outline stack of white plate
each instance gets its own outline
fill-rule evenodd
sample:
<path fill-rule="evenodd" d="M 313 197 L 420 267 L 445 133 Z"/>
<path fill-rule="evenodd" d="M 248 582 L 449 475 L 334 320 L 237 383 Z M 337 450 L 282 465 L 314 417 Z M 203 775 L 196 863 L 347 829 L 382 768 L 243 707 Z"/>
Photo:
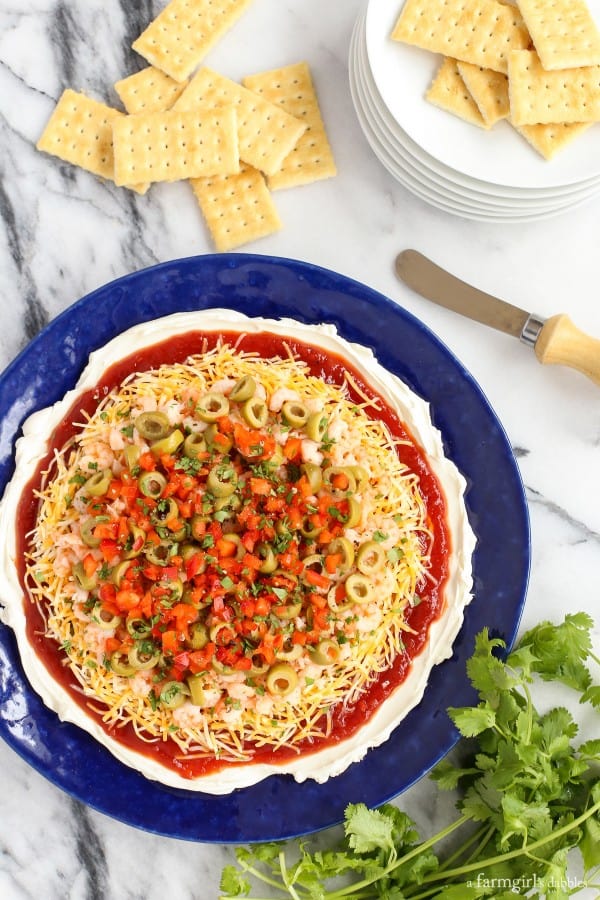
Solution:
<path fill-rule="evenodd" d="M 597 124 L 589 128 L 549 161 L 540 156 L 507 121 L 500 121 L 489 130 L 480 129 L 428 103 L 425 94 L 442 59 L 435 54 L 391 40 L 390 36 L 404 0 L 369 0 L 353 31 L 349 57 L 350 88 L 358 119 L 372 150 L 396 180 L 416 195 L 438 208 L 474 220 L 505 223 L 530 221 L 550 217 L 584 202 L 600 191 L 600 128 Z M 590 7 L 600 6 L 600 0 L 591 0 Z"/>

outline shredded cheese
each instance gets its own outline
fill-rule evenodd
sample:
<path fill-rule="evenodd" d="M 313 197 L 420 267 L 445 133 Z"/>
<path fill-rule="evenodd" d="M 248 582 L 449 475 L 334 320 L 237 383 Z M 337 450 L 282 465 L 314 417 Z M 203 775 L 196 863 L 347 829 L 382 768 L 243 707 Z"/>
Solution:
<path fill-rule="evenodd" d="M 341 705 L 351 709 L 374 681 L 403 651 L 403 636 L 407 629 L 404 614 L 427 577 L 433 536 L 416 475 L 401 463 L 394 440 L 385 425 L 376 416 L 377 404 L 351 383 L 352 390 L 365 401 L 358 405 L 350 399 L 349 383 L 338 387 L 310 374 L 305 364 L 293 357 L 265 359 L 223 343 L 213 349 L 190 358 L 184 363 L 133 374 L 101 400 L 93 414 L 77 424 L 77 435 L 57 451 L 39 489 L 39 513 L 27 560 L 27 583 L 30 596 L 44 617 L 47 637 L 58 643 L 75 682 L 108 729 L 118 729 L 130 724 L 141 742 L 174 741 L 181 756 L 238 762 L 252 759 L 253 748 L 301 748 L 304 743 L 330 735 L 333 711 Z M 211 706 L 181 712 L 152 701 L 151 678 L 145 695 L 138 682 L 111 671 L 110 655 L 102 645 L 116 633 L 95 623 L 92 640 L 89 625 L 95 621 L 92 607 L 84 602 L 94 596 L 75 582 L 72 569 L 88 555 L 105 565 L 100 549 L 82 541 L 82 527 L 91 514 L 82 499 L 81 481 L 98 469 L 110 469 L 116 479 L 125 470 L 124 449 L 132 443 L 144 454 L 150 446 L 133 425 L 141 412 L 165 412 L 172 424 L 201 432 L 203 425 L 194 417 L 198 402 L 217 384 L 251 375 L 269 397 L 282 387 L 294 391 L 310 408 L 321 409 L 331 432 L 341 436 L 327 448 L 334 466 L 362 466 L 369 477 L 356 491 L 362 514 L 359 521 L 343 532 L 355 549 L 370 539 L 380 542 L 385 551 L 385 568 L 371 577 L 377 582 L 372 601 L 365 605 L 357 603 L 342 617 L 333 615 L 329 636 L 343 639 L 338 660 L 329 665 L 314 666 L 307 652 L 290 664 L 297 670 L 298 687 L 287 696 L 266 696 L 261 678 L 241 676 L 251 689 L 235 693 L 231 677 L 216 670 L 206 675 L 206 683 L 221 699 Z M 117 522 L 122 502 L 117 497 L 103 511 Z M 302 430 L 291 428 L 288 434 L 305 439 Z M 308 629 L 307 621 L 299 621 L 299 630 Z"/>

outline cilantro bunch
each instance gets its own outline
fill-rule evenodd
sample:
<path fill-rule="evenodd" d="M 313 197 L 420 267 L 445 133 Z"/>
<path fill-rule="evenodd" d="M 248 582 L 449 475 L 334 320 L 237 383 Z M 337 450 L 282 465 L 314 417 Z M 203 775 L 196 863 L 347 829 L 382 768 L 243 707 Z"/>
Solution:
<path fill-rule="evenodd" d="M 430 775 L 441 789 L 459 790 L 458 818 L 432 838 L 422 841 L 410 817 L 389 803 L 371 811 L 363 804 L 351 804 L 346 808 L 343 843 L 328 850 L 312 850 L 309 841 L 273 842 L 235 850 L 238 864 L 223 868 L 220 898 L 248 897 L 258 881 L 268 886 L 268 897 L 298 900 L 426 900 L 476 900 L 481 897 L 514 900 L 515 895 L 563 900 L 585 887 L 600 889 L 600 738 L 573 745 L 579 729 L 568 709 L 559 706 L 541 714 L 533 704 L 532 689 L 536 681 L 560 682 L 579 692 L 579 700 L 600 709 L 600 685 L 594 682 L 588 665 L 600 662 L 592 652 L 592 619 L 584 613 L 568 615 L 559 626 L 545 621 L 526 633 L 507 656 L 504 641 L 490 636 L 486 628 L 476 637 L 475 650 L 467 665 L 469 679 L 480 696 L 477 705 L 447 710 L 462 737 L 456 764 L 447 758 Z M 570 874 L 572 862 L 577 862 L 582 873 L 578 879 Z M 251 900 L 265 900 L 264 895 L 252 894 Z"/>

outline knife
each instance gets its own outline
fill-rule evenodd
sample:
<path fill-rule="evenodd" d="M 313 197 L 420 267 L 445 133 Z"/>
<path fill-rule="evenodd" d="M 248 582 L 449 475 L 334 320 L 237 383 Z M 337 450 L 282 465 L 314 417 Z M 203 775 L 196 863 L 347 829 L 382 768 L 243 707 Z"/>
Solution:
<path fill-rule="evenodd" d="M 396 272 L 400 279 L 416 292 L 439 305 L 518 338 L 524 343 L 533 348 L 538 361 L 544 364 L 561 364 L 576 369 L 600 386 L 600 340 L 590 337 L 578 329 L 566 314 L 560 314 L 544 319 L 471 286 L 438 266 L 416 250 L 408 249 L 401 252 L 396 259 Z"/>

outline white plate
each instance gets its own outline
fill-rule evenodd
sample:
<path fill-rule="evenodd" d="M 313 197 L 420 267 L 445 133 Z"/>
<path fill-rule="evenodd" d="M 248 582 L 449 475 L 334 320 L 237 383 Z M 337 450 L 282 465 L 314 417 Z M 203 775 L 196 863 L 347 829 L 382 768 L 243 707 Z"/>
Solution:
<path fill-rule="evenodd" d="M 490 184 L 518 188 L 552 188 L 575 184 L 600 176 L 600 127 L 593 126 L 561 154 L 550 162 L 543 159 L 505 122 L 500 122 L 489 131 L 475 128 L 435 107 L 423 98 L 441 61 L 441 56 L 391 40 L 390 35 L 403 5 L 403 0 L 369 0 L 366 13 L 366 43 L 369 62 L 378 91 L 394 119 L 414 141 L 435 159 L 457 171 Z M 588 0 L 590 11 L 600 21 L 600 0 Z"/>
<path fill-rule="evenodd" d="M 355 77 L 360 80 L 364 112 L 369 115 L 372 125 L 382 143 L 386 144 L 390 153 L 419 180 L 429 183 L 452 199 L 480 208 L 517 213 L 524 211 L 535 212 L 554 209 L 585 200 L 600 190 L 600 179 L 596 179 L 583 186 L 572 187 L 551 193 L 547 190 L 539 193 L 516 191 L 511 192 L 512 196 L 488 193 L 470 188 L 466 179 L 452 180 L 423 163 L 422 159 L 412 153 L 401 137 L 402 129 L 385 114 L 384 109 L 377 99 L 377 90 L 370 72 L 364 40 L 364 16 L 355 26 L 354 54 Z"/>
<path fill-rule="evenodd" d="M 410 173 L 400 165 L 395 157 L 382 142 L 378 134 L 370 124 L 359 80 L 356 75 L 355 58 L 355 40 L 351 42 L 349 65 L 350 88 L 358 120 L 368 142 L 378 159 L 391 175 L 403 186 L 416 196 L 439 209 L 448 213 L 481 222 L 506 224 L 531 222 L 549 218 L 558 214 L 565 209 L 570 209 L 579 204 L 569 202 L 566 206 L 538 212 L 528 211 L 521 214 L 500 214 L 481 208 L 473 208 L 464 204 L 452 202 L 448 196 L 423 182 L 414 179 Z"/>
<path fill-rule="evenodd" d="M 593 193 L 600 189 L 600 176 L 577 184 L 553 188 L 531 189 L 508 188 L 501 186 L 487 184 L 458 172 L 440 163 L 415 144 L 392 117 L 377 90 L 367 56 L 365 34 L 364 16 L 357 32 L 357 66 L 360 70 L 363 84 L 368 96 L 369 106 L 374 114 L 381 123 L 381 129 L 388 135 L 391 142 L 409 156 L 415 167 L 426 176 L 432 179 L 444 189 L 452 189 L 484 203 L 506 205 L 511 207 L 532 204 L 537 206 L 539 202 L 549 200 L 552 205 L 559 199 L 578 192 Z"/>

